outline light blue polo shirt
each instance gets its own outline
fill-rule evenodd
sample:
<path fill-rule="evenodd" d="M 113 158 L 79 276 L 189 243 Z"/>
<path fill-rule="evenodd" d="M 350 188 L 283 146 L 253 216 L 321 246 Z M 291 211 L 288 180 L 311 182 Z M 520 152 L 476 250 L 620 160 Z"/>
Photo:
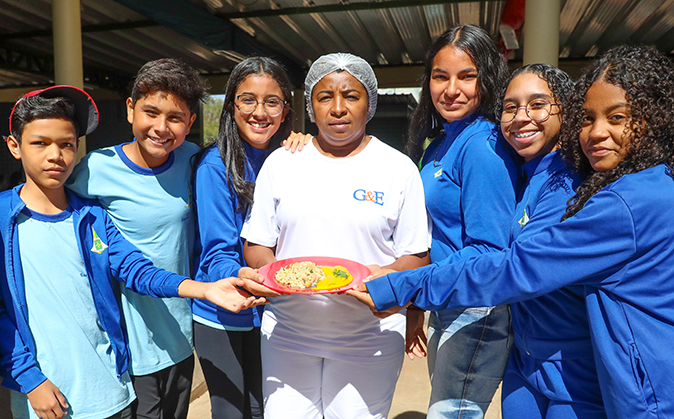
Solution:
<path fill-rule="evenodd" d="M 151 169 L 141 167 L 133 163 L 124 153 L 121 145 L 97 150 L 90 153 L 77 165 L 66 186 L 81 196 L 97 200 L 108 212 L 114 223 L 126 239 L 140 249 L 144 255 L 158 267 L 190 278 L 190 255 L 193 243 L 194 229 L 190 195 L 191 166 L 189 158 L 200 149 L 194 144 L 185 142 L 170 154 L 169 160 L 162 166 Z M 189 357 L 193 352 L 192 329 L 192 316 L 189 300 L 178 298 L 156 298 L 137 294 L 122 287 L 122 307 L 128 332 L 132 375 L 146 375 L 165 369 Z"/>

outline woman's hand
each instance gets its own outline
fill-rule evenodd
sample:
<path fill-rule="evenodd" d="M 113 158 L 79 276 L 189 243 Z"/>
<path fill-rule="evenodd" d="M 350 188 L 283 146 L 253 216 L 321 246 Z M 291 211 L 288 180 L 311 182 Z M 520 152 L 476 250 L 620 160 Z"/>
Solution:
<path fill-rule="evenodd" d="M 27 393 L 27 397 L 33 409 L 38 417 L 42 419 L 59 419 L 65 417 L 67 413 L 65 411 L 69 406 L 65 398 L 60 391 L 51 381 L 47 379 L 31 391 Z"/>
<path fill-rule="evenodd" d="M 368 277 L 365 278 L 363 282 L 366 282 L 371 280 L 385 275 L 390 273 L 397 272 L 396 270 L 385 267 L 381 267 L 378 265 L 367 265 L 367 268 L 370 269 L 371 273 Z"/>
<path fill-rule="evenodd" d="M 360 302 L 366 305 L 372 312 L 376 317 L 381 318 L 385 318 L 398 312 L 402 310 L 405 307 L 394 307 L 390 309 L 380 312 L 377 309 L 367 289 L 366 285 L 362 283 L 351 289 L 346 291 L 346 294 L 355 298 Z"/>
<path fill-rule="evenodd" d="M 425 321 L 424 311 L 413 306 L 409 306 L 407 310 L 406 321 L 406 353 L 410 359 L 414 359 L 414 357 L 422 358 L 426 356 L 427 338 L 424 329 L 424 319 Z"/>
<path fill-rule="evenodd" d="M 293 153 L 297 150 L 298 151 L 302 151 L 304 146 L 310 142 L 313 137 L 311 134 L 305 134 L 292 132 L 287 139 L 282 141 L 281 145 L 287 150 L 290 150 L 291 153 Z"/>
<path fill-rule="evenodd" d="M 253 295 L 271 298 L 281 296 L 282 294 L 270 289 L 263 285 L 264 277 L 256 270 L 249 267 L 243 267 L 239 270 L 238 275 L 239 279 L 243 281 L 243 287 Z"/>

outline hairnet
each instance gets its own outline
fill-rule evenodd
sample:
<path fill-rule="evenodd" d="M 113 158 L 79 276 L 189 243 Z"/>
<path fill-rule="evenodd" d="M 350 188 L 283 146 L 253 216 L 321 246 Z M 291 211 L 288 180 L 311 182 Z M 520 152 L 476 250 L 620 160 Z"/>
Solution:
<path fill-rule="evenodd" d="M 368 110 L 367 121 L 371 120 L 375 113 L 377 105 L 377 80 L 373 70 L 367 61 L 357 56 L 347 53 L 333 53 L 324 55 L 315 60 L 309 70 L 305 79 L 305 96 L 307 111 L 312 122 L 316 122 L 312 102 L 312 96 L 313 90 L 316 85 L 322 78 L 331 73 L 338 70 L 343 70 L 348 72 L 364 86 L 368 96 Z"/>

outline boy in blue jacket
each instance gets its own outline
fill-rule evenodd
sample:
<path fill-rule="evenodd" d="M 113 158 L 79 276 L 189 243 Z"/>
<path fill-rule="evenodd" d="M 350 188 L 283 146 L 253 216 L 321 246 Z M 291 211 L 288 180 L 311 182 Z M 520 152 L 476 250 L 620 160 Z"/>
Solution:
<path fill-rule="evenodd" d="M 75 166 L 78 136 L 91 133 L 98 124 L 98 111 L 91 97 L 82 90 L 69 86 L 56 86 L 27 94 L 16 103 L 10 117 L 10 134 L 7 144 L 12 155 L 22 163 L 27 183 L 0 194 L 0 250 L 3 255 L 0 264 L 0 367 L 4 379 L 3 384 L 12 390 L 12 410 L 15 418 L 125 418 L 131 415 L 130 405 L 135 395 L 128 372 L 127 334 L 124 328 L 112 279 L 116 279 L 132 290 L 155 297 L 205 298 L 234 312 L 263 302 L 234 287 L 242 283 L 235 279 L 226 279 L 213 284 L 197 282 L 157 268 L 120 234 L 103 208 L 91 201 L 81 199 L 67 192 L 63 185 Z"/>
<path fill-rule="evenodd" d="M 127 104 L 127 120 L 132 126 L 135 141 L 93 151 L 78 164 L 67 184 L 68 189 L 85 198 L 97 200 L 126 239 L 143 252 L 157 267 L 186 276 L 190 276 L 190 260 L 195 226 L 191 199 L 190 182 L 192 175 L 191 158 L 199 150 L 198 146 L 185 140 L 195 120 L 200 101 L 207 97 L 207 86 L 200 74 L 179 60 L 165 58 L 146 63 L 138 72 Z M 139 398 L 133 414 L 140 419 L 186 419 L 194 365 L 191 303 L 183 299 L 167 298 L 159 299 L 141 295 L 122 289 L 121 305 L 129 337 L 130 359 L 130 375 Z"/>

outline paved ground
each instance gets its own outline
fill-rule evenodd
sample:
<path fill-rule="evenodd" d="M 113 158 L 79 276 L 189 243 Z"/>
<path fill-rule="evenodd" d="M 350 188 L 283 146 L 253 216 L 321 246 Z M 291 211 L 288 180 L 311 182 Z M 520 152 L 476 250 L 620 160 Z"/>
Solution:
<path fill-rule="evenodd" d="M 394 396 L 389 419 L 425 419 L 430 393 L 430 386 L 425 359 L 410 360 L 406 358 L 404 362 L 400 377 Z M 188 419 L 210 419 L 210 404 L 207 391 L 191 402 Z M 500 388 L 484 419 L 501 419 L 500 404 Z M 194 387 L 199 388 L 196 382 Z"/>

